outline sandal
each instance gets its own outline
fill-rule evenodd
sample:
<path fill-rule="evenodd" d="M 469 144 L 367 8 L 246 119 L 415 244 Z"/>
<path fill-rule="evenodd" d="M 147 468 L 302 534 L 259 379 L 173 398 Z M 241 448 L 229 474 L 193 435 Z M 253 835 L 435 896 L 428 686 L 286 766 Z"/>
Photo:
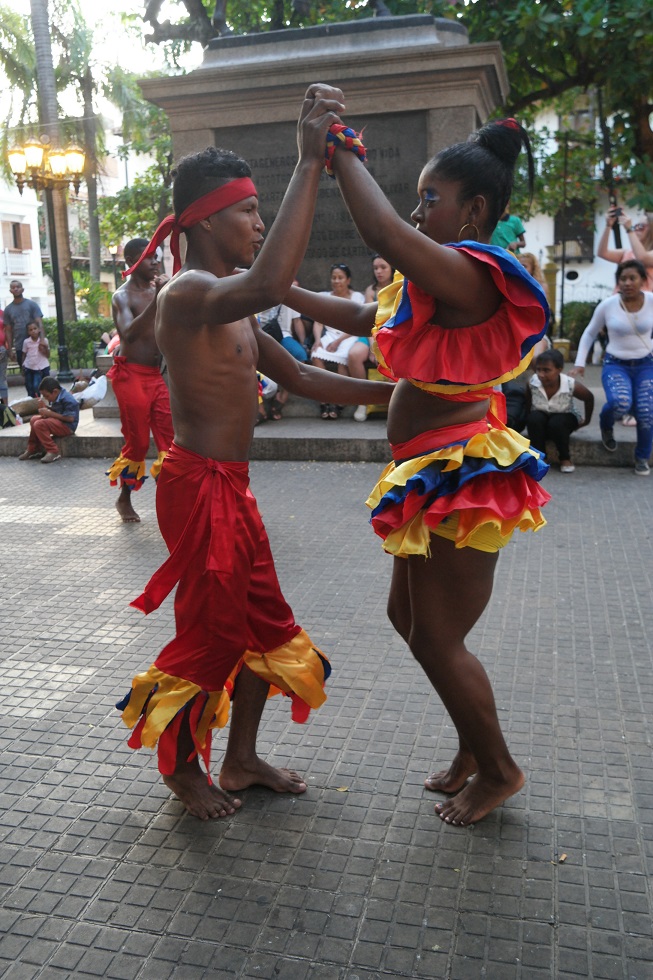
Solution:
<path fill-rule="evenodd" d="M 261 424 L 262 424 L 268 420 L 267 416 L 259 413 L 255 422 L 255 427 L 260 425 Z"/>
<path fill-rule="evenodd" d="M 320 417 L 325 420 L 329 420 L 329 411 L 330 405 L 323 403 L 320 406 Z"/>
<path fill-rule="evenodd" d="M 276 398 L 271 401 L 268 410 L 268 418 L 271 420 L 278 421 L 282 419 L 282 404 Z"/>
<path fill-rule="evenodd" d="M 338 419 L 339 415 L 338 405 L 330 404 L 328 407 L 328 418 L 333 420 Z"/>

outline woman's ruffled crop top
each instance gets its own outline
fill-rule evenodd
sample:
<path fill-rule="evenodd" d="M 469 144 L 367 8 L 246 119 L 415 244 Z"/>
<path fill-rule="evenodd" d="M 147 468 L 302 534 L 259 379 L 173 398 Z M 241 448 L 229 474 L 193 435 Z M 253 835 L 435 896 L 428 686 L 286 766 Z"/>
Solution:
<path fill-rule="evenodd" d="M 406 379 L 416 386 L 441 397 L 468 400 L 487 397 L 492 388 L 521 373 L 531 360 L 534 346 L 547 333 L 550 311 L 542 288 L 510 253 L 499 247 L 468 241 L 449 245 L 488 265 L 496 286 L 504 298 L 496 312 L 485 322 L 459 329 L 446 329 L 435 323 L 437 299 L 401 277 L 379 292 L 378 309 L 373 333 L 376 343 L 380 372 L 393 380 Z"/>

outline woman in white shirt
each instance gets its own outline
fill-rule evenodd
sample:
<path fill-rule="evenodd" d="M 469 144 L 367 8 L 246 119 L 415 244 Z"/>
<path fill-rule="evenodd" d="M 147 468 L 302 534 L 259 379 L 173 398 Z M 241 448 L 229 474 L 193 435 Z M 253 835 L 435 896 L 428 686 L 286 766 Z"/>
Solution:
<path fill-rule="evenodd" d="M 616 276 L 619 292 L 598 305 L 589 324 L 581 336 L 575 366 L 570 375 L 583 374 L 587 357 L 601 329 L 606 328 L 608 336 L 602 375 L 602 381 L 607 401 L 600 414 L 601 437 L 604 447 L 612 453 L 617 449 L 613 431 L 615 419 L 629 413 L 635 417 L 637 425 L 637 441 L 635 451 L 635 474 L 645 476 L 650 474 L 649 460 L 653 446 L 653 294 L 645 291 L 646 269 L 639 260 L 631 259 L 618 264 Z"/>
<path fill-rule="evenodd" d="M 314 344 L 311 353 L 311 361 L 314 366 L 325 368 L 327 363 L 336 365 L 338 373 L 348 375 L 348 353 L 358 338 L 347 334 L 342 331 L 315 321 L 313 327 Z M 364 304 L 364 294 L 351 289 L 351 272 L 348 266 L 342 263 L 331 266 L 331 291 L 320 295 L 332 295 Z M 337 419 L 340 413 L 340 406 L 323 404 L 320 407 L 321 419 Z"/>

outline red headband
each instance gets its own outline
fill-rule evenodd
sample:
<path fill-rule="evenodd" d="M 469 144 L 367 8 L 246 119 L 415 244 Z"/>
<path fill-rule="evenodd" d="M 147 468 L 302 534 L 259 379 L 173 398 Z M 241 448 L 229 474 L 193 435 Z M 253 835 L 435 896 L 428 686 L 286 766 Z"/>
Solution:
<path fill-rule="evenodd" d="M 123 279 L 132 274 L 144 260 L 154 254 L 159 245 L 169 236 L 171 236 L 170 249 L 173 256 L 173 275 L 177 273 L 181 267 L 179 248 L 179 237 L 181 232 L 191 228 L 202 220 L 230 206 L 251 196 L 257 196 L 255 185 L 250 178 L 237 178 L 208 193 L 195 201 L 184 210 L 178 219 L 172 214 L 163 220 L 155 231 L 147 247 L 137 261 L 128 269 L 122 273 Z"/>

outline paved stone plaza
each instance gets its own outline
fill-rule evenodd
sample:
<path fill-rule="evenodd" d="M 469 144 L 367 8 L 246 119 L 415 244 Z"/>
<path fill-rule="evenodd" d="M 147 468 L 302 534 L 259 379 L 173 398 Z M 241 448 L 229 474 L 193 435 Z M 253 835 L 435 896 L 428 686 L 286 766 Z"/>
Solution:
<path fill-rule="evenodd" d="M 187 816 L 159 781 L 152 757 L 130 752 L 115 703 L 172 634 L 172 602 L 147 618 L 127 606 L 166 554 L 156 526 L 152 481 L 137 495 L 141 526 L 120 525 L 100 460 L 66 458 L 48 467 L 4 457 L 0 462 L 2 638 L 0 852 L 0 975 L 11 980 L 70 978 L 364 980 L 393 977 L 508 980 L 653 979 L 653 759 L 653 481 L 634 477 L 630 468 L 580 468 L 572 477 L 550 474 L 549 526 L 537 535 L 519 535 L 500 558 L 494 599 L 472 640 L 492 679 L 511 749 L 528 774 L 526 789 L 473 829 L 444 826 L 432 812 L 437 797 L 421 789 L 424 775 L 451 757 L 455 744 L 451 723 L 384 615 L 390 564 L 370 530 L 362 502 L 378 474 L 378 464 L 263 462 L 252 464 L 253 486 L 268 526 L 283 586 L 299 620 L 334 663 L 327 704 L 302 727 L 291 724 L 287 704 L 276 701 L 266 708 L 260 743 L 266 758 L 304 773 L 310 788 L 303 798 L 278 797 L 258 788 L 245 791 L 243 809 L 231 819 L 204 824 Z M 214 742 L 214 769 L 218 766 L 223 735 Z"/>

